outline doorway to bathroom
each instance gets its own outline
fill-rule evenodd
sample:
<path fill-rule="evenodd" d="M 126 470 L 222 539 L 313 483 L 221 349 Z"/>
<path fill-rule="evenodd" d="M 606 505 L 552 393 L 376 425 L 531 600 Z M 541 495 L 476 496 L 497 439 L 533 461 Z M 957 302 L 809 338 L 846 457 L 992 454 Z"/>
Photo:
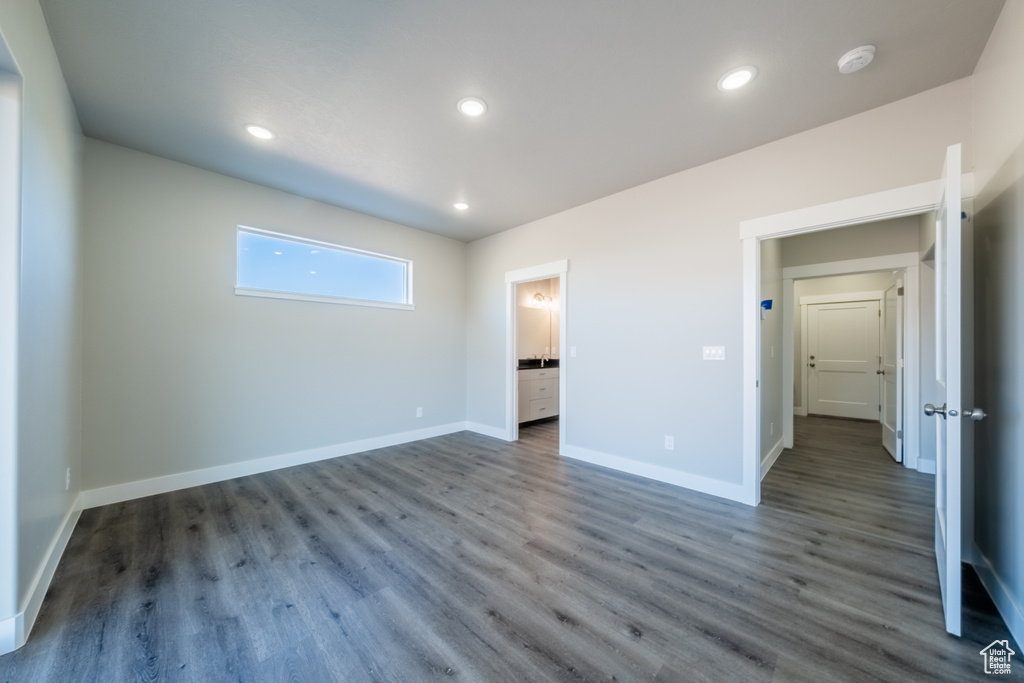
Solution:
<path fill-rule="evenodd" d="M 560 453 L 565 441 L 567 367 L 564 365 L 567 309 L 566 280 L 568 261 L 560 261 L 506 273 L 506 428 L 508 441 L 518 440 L 520 426 L 548 424 L 558 421 Z"/>

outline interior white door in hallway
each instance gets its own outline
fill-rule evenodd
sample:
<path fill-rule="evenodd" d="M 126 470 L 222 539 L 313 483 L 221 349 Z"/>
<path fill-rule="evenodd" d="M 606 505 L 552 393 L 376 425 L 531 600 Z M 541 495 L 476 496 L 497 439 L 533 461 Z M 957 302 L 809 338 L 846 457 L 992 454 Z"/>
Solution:
<path fill-rule="evenodd" d="M 936 341 L 936 380 L 943 393 L 934 404 L 925 404 L 924 413 L 934 421 L 937 437 L 936 464 L 935 551 L 947 632 L 961 634 L 961 573 L 962 549 L 971 547 L 971 513 L 973 505 L 973 422 L 985 418 L 985 412 L 973 404 L 973 245 L 970 221 L 963 219 L 961 196 L 961 145 L 948 147 L 943 176 L 944 193 L 937 212 L 935 249 Z"/>
<path fill-rule="evenodd" d="M 903 310 L 902 281 L 897 281 L 885 291 L 883 301 L 881 366 L 878 371 L 881 377 L 881 400 L 882 444 L 897 462 L 902 462 L 903 458 L 902 418 L 903 388 Z"/>
<path fill-rule="evenodd" d="M 879 394 L 880 362 L 879 346 L 880 336 L 879 301 L 872 301 L 812 304 L 807 307 L 808 412 L 812 414 L 879 421 L 881 407 Z"/>

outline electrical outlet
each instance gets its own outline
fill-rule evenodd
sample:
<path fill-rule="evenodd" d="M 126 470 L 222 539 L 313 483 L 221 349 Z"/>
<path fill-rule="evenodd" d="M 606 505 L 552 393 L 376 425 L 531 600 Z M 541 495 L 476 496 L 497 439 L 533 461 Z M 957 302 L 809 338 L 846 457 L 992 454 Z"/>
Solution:
<path fill-rule="evenodd" d="M 67 492 L 70 488 L 71 478 L 71 468 L 69 467 L 66 471 L 65 485 L 65 489 Z"/>
<path fill-rule="evenodd" d="M 416 410 L 416 417 L 418 418 L 422 418 L 423 416 L 423 408 L 421 407 L 417 407 Z"/>
<path fill-rule="evenodd" d="M 674 450 L 674 437 L 667 434 L 664 438 L 664 446 L 666 450 Z"/>

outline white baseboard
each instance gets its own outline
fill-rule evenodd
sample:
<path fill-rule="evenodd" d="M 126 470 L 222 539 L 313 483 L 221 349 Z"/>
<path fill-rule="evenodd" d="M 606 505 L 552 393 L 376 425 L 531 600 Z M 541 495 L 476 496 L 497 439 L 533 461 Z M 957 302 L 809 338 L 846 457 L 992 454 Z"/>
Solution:
<path fill-rule="evenodd" d="M 39 566 L 21 610 L 15 615 L 0 622 L 0 655 L 6 654 L 24 645 L 36 619 L 57 567 L 81 513 L 81 496 L 77 496 L 57 531 L 48 549 L 45 561 Z"/>
<path fill-rule="evenodd" d="M 505 441 L 509 441 L 508 431 L 503 428 L 498 428 L 474 422 L 466 422 L 465 427 L 466 430 Z"/>
<path fill-rule="evenodd" d="M 730 483 L 656 465 L 642 462 L 620 456 L 604 453 L 567 444 L 562 448 L 561 455 L 593 464 L 662 482 L 748 504 L 749 494 L 741 484 Z"/>
<path fill-rule="evenodd" d="M 917 462 L 917 471 L 927 474 L 936 474 L 936 461 L 919 458 Z"/>
<path fill-rule="evenodd" d="M 458 422 L 388 435 L 218 466 L 168 475 L 149 479 L 86 490 L 81 493 L 82 508 L 90 508 L 217 482 L 303 464 L 411 442 L 466 430 L 466 423 Z"/>
<path fill-rule="evenodd" d="M 1024 643 L 1024 609 L 1015 601 L 1014 597 L 996 572 L 990 561 L 975 543 L 973 550 L 974 558 L 974 567 L 981 581 L 1007 626 L 1011 634 L 1018 644 Z"/>
<path fill-rule="evenodd" d="M 794 416 L 799 416 L 806 417 L 808 413 L 806 407 L 801 407 L 793 406 L 793 412 Z"/>
<path fill-rule="evenodd" d="M 781 438 L 779 440 L 765 456 L 761 459 L 761 469 L 760 478 L 763 479 L 769 470 L 784 450 L 784 444 Z"/>

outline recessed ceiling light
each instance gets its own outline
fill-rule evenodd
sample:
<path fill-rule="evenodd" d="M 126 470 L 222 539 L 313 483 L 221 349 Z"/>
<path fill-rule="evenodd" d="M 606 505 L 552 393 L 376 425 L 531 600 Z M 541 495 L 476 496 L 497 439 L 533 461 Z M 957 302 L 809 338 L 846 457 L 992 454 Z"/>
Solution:
<path fill-rule="evenodd" d="M 466 211 L 469 207 L 468 203 L 461 202 L 455 202 L 452 206 L 456 209 L 460 211 Z"/>
<path fill-rule="evenodd" d="M 755 78 L 757 74 L 757 69 L 752 66 L 744 66 L 732 70 L 721 77 L 718 82 L 718 89 L 725 91 L 734 90 L 743 87 Z"/>
<path fill-rule="evenodd" d="M 482 99 L 475 97 L 467 97 L 460 100 L 457 106 L 459 111 L 465 115 L 472 117 L 476 117 L 484 114 L 487 110 L 487 105 Z"/>
<path fill-rule="evenodd" d="M 273 139 L 276 136 L 271 131 L 261 126 L 253 124 L 245 125 L 245 130 L 251 135 L 257 138 L 265 140 Z"/>

